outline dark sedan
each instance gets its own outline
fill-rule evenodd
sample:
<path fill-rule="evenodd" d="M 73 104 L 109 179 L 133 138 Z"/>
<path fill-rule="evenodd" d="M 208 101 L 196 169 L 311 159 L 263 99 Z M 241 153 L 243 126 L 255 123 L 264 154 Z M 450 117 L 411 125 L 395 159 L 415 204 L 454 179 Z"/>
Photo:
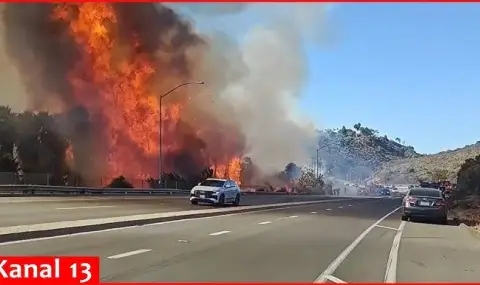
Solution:
<path fill-rule="evenodd" d="M 447 224 L 447 219 L 448 209 L 447 204 L 440 190 L 433 188 L 413 188 L 408 192 L 403 201 L 402 220 L 406 220 L 414 218 L 423 218 L 440 222 L 443 224 Z"/>

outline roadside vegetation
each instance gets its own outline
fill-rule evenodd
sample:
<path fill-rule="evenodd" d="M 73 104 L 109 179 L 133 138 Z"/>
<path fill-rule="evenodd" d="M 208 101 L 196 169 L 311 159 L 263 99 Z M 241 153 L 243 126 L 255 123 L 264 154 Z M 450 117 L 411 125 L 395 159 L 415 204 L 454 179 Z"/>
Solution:
<path fill-rule="evenodd" d="M 457 190 L 455 195 L 457 201 L 452 213 L 463 223 L 476 228 L 480 231 L 480 155 L 475 156 L 477 157 L 467 159 L 461 166 L 457 176 Z"/>

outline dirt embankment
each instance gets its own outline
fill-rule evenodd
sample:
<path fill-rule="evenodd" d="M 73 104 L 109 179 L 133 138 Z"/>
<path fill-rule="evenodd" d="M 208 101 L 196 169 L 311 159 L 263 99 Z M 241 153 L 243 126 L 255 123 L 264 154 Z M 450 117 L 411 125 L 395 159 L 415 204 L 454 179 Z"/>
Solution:
<path fill-rule="evenodd" d="M 452 215 L 462 223 L 475 229 L 480 232 L 480 196 L 469 196 L 464 198 L 456 200 L 456 204 L 452 210 Z"/>

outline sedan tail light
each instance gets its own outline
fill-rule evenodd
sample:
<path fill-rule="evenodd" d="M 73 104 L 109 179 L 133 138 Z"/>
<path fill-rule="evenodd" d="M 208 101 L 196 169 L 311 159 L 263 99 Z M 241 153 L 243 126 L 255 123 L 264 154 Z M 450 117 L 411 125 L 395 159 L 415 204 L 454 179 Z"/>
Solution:
<path fill-rule="evenodd" d="M 445 206 L 446 204 L 444 200 L 438 200 L 436 201 L 435 201 L 434 205 L 437 206 Z"/>
<path fill-rule="evenodd" d="M 406 200 L 407 204 L 412 204 L 416 203 L 417 199 L 416 199 L 412 197 L 408 197 Z"/>

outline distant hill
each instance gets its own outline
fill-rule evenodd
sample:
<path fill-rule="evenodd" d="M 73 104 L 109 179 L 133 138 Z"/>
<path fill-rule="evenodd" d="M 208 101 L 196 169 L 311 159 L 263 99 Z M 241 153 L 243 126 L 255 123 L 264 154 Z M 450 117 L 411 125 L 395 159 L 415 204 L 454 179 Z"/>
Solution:
<path fill-rule="evenodd" d="M 319 131 L 319 155 L 322 161 L 322 170 L 325 175 L 351 180 L 365 179 L 372 176 L 374 172 L 382 167 L 385 163 L 395 160 L 409 158 L 418 158 L 423 156 L 416 152 L 412 146 L 408 146 L 398 138 L 393 139 L 378 134 L 378 131 L 357 124 L 351 129 L 344 127 L 337 129 L 330 129 Z"/>
<path fill-rule="evenodd" d="M 475 157 L 480 154 L 480 142 L 460 148 L 429 155 L 418 154 L 413 147 L 407 145 L 398 138 L 393 139 L 386 136 L 379 135 L 376 130 L 356 124 L 352 129 L 344 127 L 337 129 L 329 129 L 318 132 L 319 140 L 319 156 L 321 160 L 322 173 L 327 176 L 331 176 L 349 181 L 371 179 L 390 184 L 403 184 L 416 183 L 420 180 L 446 180 L 455 181 L 459 169 L 466 159 Z"/>
<path fill-rule="evenodd" d="M 442 180 L 447 179 L 452 181 L 456 180 L 457 173 L 464 161 L 469 158 L 473 158 L 480 154 L 480 141 L 477 143 L 453 150 L 446 151 L 431 155 L 425 155 L 417 157 L 408 158 L 395 160 L 385 163 L 375 172 L 374 177 L 382 181 L 388 181 L 388 183 L 415 183 L 421 180 Z"/>

